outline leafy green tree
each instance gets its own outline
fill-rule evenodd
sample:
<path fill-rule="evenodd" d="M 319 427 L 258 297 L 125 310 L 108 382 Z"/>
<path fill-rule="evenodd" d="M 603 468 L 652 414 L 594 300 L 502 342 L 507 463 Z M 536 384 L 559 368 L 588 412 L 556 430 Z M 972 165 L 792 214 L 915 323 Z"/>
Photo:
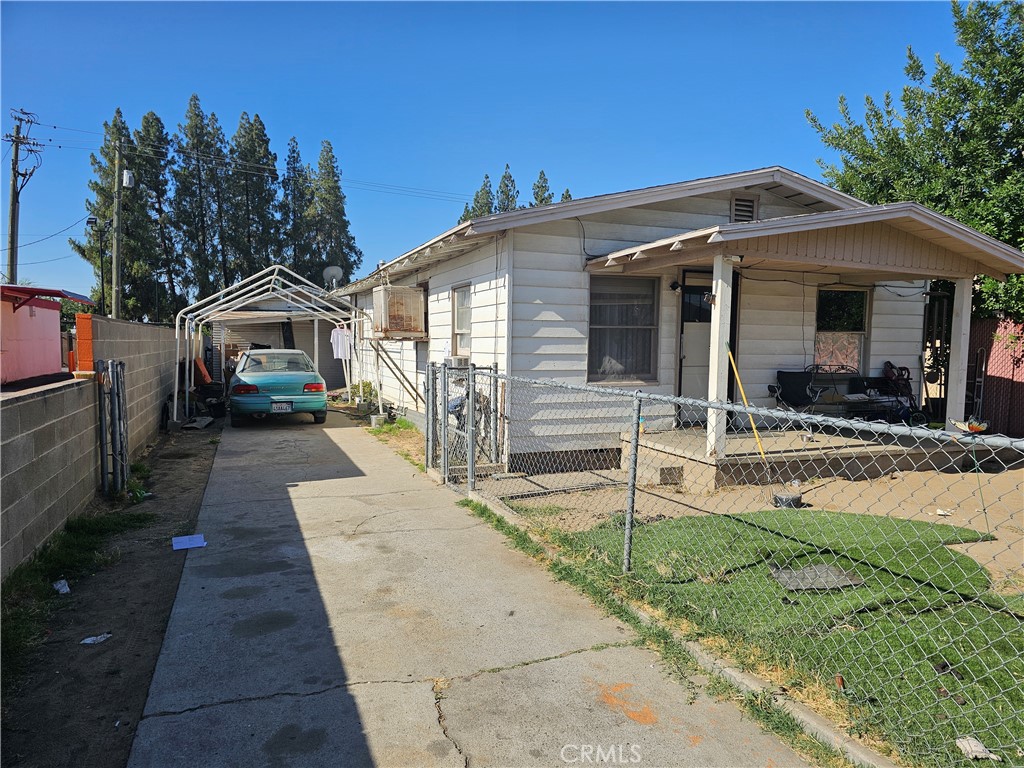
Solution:
<path fill-rule="evenodd" d="M 984 233 L 1018 248 L 1024 247 L 1024 5 L 1006 0 L 999 2 L 951 3 L 957 42 L 966 51 L 959 70 L 936 55 L 934 71 L 929 79 L 921 61 L 909 47 L 905 74 L 908 79 L 897 105 L 890 92 L 884 94 L 881 104 L 867 96 L 863 124 L 855 120 L 844 96 L 839 99 L 840 121 L 828 126 L 808 110 L 806 115 L 826 146 L 840 154 L 840 164 L 820 162 L 826 179 L 837 188 L 873 204 L 911 199 L 952 217 Z M 985 277 L 976 281 L 975 312 L 981 315 L 1002 314 L 1024 321 L 1024 276 L 1014 275 L 1005 284 Z"/>
<path fill-rule="evenodd" d="M 343 284 L 350 282 L 352 275 L 362 262 L 362 253 L 356 245 L 345 210 L 345 197 L 341 187 L 341 174 L 331 142 L 323 140 L 313 186 L 312 217 L 313 247 L 310 268 L 316 270 L 314 275 L 303 275 L 315 282 L 320 282 L 323 268 L 330 265 L 340 266 L 344 272 Z"/>
<path fill-rule="evenodd" d="M 225 181 L 227 195 L 225 209 L 227 248 L 232 279 L 245 278 L 264 269 L 277 260 L 280 253 L 279 223 L 277 219 L 278 174 L 276 168 L 277 155 L 271 151 L 265 127 L 258 114 L 251 117 L 244 111 L 240 117 L 238 128 L 231 141 L 229 149 L 230 167 Z"/>
<path fill-rule="evenodd" d="M 567 202 L 573 199 L 569 189 L 567 187 L 562 194 L 559 202 Z"/>
<path fill-rule="evenodd" d="M 489 175 L 485 174 L 481 186 L 474 195 L 471 205 L 466 205 L 459 223 L 463 223 L 472 219 L 490 215 L 495 212 L 495 201 L 490 179 Z"/>
<path fill-rule="evenodd" d="M 69 239 L 71 249 L 92 265 L 97 277 L 97 286 L 93 289 L 91 298 L 98 303 L 102 295 L 106 302 L 99 311 L 109 313 L 111 304 L 114 196 L 116 157 L 120 146 L 122 170 L 135 170 L 139 153 L 121 111 L 117 109 L 111 121 L 104 124 L 104 141 L 98 153 L 89 157 L 96 177 L 87 184 L 94 197 L 85 203 L 87 213 L 97 219 L 98 227 L 86 229 L 83 240 Z M 121 211 L 121 300 L 122 318 L 129 320 L 153 319 L 155 314 L 155 298 L 158 287 L 153 266 L 159 254 L 153 224 L 148 215 L 147 204 L 148 189 L 138 182 L 133 188 L 123 188 Z M 101 291 L 100 280 L 105 284 Z"/>
<path fill-rule="evenodd" d="M 547 205 L 553 203 L 553 194 L 550 190 L 549 184 L 544 170 L 541 170 L 536 181 L 533 185 L 532 189 L 533 193 L 533 199 L 530 204 L 530 207 L 537 207 Z"/>
<path fill-rule="evenodd" d="M 510 167 L 507 163 L 499 182 L 494 209 L 494 213 L 504 213 L 518 209 L 518 198 L 519 194 L 513 177 L 510 171 Z"/>
<path fill-rule="evenodd" d="M 294 136 L 289 140 L 285 172 L 281 182 L 282 192 L 280 207 L 280 223 L 282 231 L 282 259 L 295 272 L 314 282 L 321 282 L 323 265 L 314 260 L 313 223 L 313 173 L 310 167 L 302 162 L 297 140 Z"/>

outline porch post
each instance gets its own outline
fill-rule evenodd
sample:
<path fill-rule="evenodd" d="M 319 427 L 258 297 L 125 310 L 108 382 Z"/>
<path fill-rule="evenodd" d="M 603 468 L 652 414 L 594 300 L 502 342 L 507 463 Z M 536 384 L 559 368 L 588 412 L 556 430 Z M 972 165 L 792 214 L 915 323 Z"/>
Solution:
<path fill-rule="evenodd" d="M 708 400 L 724 402 L 728 399 L 728 358 L 726 346 L 730 337 L 731 311 L 733 283 L 733 264 L 724 255 L 719 254 L 714 257 L 712 289 L 714 300 L 712 311 L 709 358 Z M 726 429 L 730 413 L 710 408 L 707 415 L 707 439 L 706 456 L 721 458 L 726 454 Z"/>
<path fill-rule="evenodd" d="M 953 309 L 950 332 L 950 350 L 946 407 L 946 429 L 954 430 L 950 419 L 963 420 L 965 413 L 968 357 L 969 347 L 973 279 L 956 279 L 953 303 Z"/>

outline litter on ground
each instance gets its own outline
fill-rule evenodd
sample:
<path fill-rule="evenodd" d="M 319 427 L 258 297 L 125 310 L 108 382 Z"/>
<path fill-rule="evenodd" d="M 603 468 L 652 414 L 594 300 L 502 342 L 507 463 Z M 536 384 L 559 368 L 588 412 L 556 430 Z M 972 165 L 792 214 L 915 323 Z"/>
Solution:
<path fill-rule="evenodd" d="M 971 759 L 987 759 L 1001 762 L 1002 758 L 988 750 L 979 740 L 972 736 L 967 736 L 956 739 L 956 744 L 961 750 L 965 756 Z"/>
<path fill-rule="evenodd" d="M 105 633 L 95 636 L 88 637 L 79 642 L 80 644 L 87 645 L 94 645 L 102 643 L 112 637 L 112 633 L 106 632 Z"/>
<path fill-rule="evenodd" d="M 54 589 L 60 594 L 70 594 L 71 590 L 66 580 L 62 579 L 53 583 Z"/>
<path fill-rule="evenodd" d="M 207 543 L 204 538 L 204 534 L 196 534 L 192 535 L 182 536 L 172 538 L 172 546 L 173 550 L 197 548 L 205 547 Z"/>

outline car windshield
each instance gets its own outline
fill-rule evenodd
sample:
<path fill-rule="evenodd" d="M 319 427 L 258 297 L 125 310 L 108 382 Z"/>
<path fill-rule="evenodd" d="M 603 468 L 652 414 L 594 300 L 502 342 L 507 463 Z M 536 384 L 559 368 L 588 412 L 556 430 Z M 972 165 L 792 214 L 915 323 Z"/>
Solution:
<path fill-rule="evenodd" d="M 304 353 L 297 351 L 295 352 L 267 352 L 251 353 L 247 355 L 237 371 L 241 373 L 272 372 L 314 372 L 314 368 L 308 357 Z"/>

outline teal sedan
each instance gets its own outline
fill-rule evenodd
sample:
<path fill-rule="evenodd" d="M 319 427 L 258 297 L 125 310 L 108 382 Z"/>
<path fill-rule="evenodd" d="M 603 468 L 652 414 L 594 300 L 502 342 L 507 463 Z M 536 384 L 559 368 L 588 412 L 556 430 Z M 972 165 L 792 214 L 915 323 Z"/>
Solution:
<path fill-rule="evenodd" d="M 326 422 L 327 410 L 326 384 L 305 351 L 290 349 L 254 349 L 243 353 L 229 384 L 230 421 L 233 427 L 240 426 L 246 416 L 264 418 L 269 415 L 296 413 L 311 413 L 316 424 Z"/>

